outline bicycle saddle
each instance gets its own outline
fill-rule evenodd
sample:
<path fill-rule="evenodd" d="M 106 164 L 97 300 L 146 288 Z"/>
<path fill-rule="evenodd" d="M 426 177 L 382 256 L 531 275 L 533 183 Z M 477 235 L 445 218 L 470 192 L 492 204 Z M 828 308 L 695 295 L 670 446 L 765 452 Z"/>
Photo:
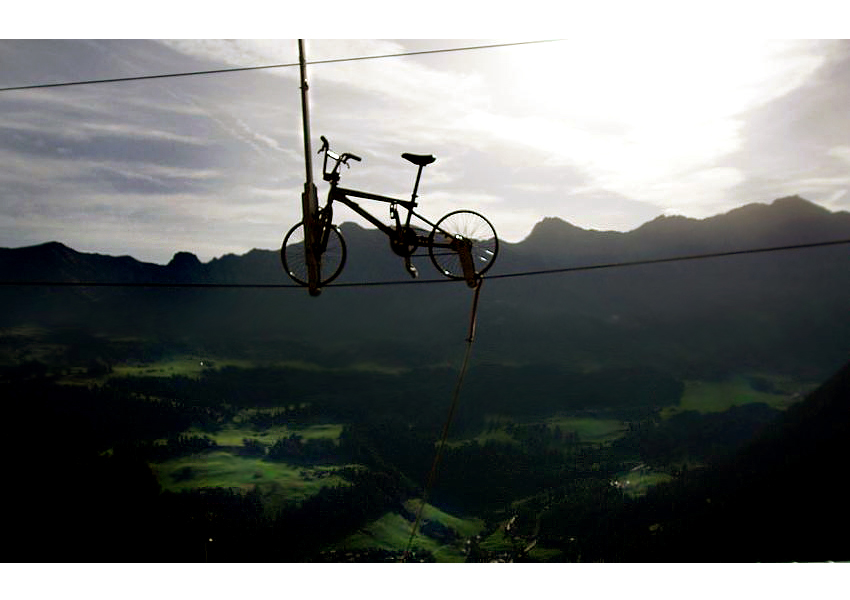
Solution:
<path fill-rule="evenodd" d="M 401 157 L 420 167 L 433 163 L 437 159 L 432 155 L 420 155 L 408 153 L 402 153 Z"/>

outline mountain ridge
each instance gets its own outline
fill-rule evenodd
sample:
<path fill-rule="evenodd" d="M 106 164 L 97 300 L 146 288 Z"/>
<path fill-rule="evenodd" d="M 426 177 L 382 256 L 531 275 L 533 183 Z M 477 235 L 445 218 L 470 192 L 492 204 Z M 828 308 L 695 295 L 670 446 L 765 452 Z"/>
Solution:
<path fill-rule="evenodd" d="M 483 295 L 478 330 L 483 346 L 480 360 L 585 364 L 626 364 L 635 360 L 688 374 L 694 369 L 715 373 L 743 365 L 756 369 L 812 369 L 817 378 L 846 360 L 850 330 L 850 253 L 842 246 L 620 268 L 584 270 L 571 274 L 501 278 L 497 276 L 773 246 L 850 239 L 850 213 L 825 211 L 791 196 L 778 204 L 747 207 L 703 220 L 666 217 L 629 233 L 586 231 L 555 218 L 544 221 L 536 236 L 518 243 L 502 243 Z M 193 253 L 179 253 L 166 265 L 141 262 L 133 258 L 80 253 L 57 242 L 19 249 L 0 249 L 0 282 L 78 282 L 138 284 L 142 287 L 66 287 L 5 285 L 0 290 L 0 328 L 24 323 L 78 328 L 119 335 L 182 336 L 277 353 L 309 345 L 344 362 L 372 359 L 403 365 L 444 361 L 453 350 L 445 342 L 447 332 L 468 328 L 468 288 L 463 284 L 334 287 L 336 283 L 411 282 L 400 257 L 393 253 L 383 233 L 346 222 L 341 227 L 348 245 L 348 259 L 341 275 L 317 300 L 295 286 L 282 269 L 278 251 L 254 249 L 243 255 L 228 254 L 203 263 Z M 169 288 L 171 283 L 256 284 L 294 288 L 208 290 Z M 424 280 L 440 280 L 423 248 L 412 258 Z"/>
<path fill-rule="evenodd" d="M 549 249 L 552 244 L 574 244 L 587 243 L 591 240 L 611 239 L 650 234 L 667 236 L 672 228 L 679 233 L 744 218 L 748 220 L 767 218 L 788 224 L 800 219 L 827 219 L 833 216 L 850 225 L 850 211 L 833 211 L 796 195 L 776 199 L 769 203 L 749 203 L 722 213 L 703 218 L 696 218 L 679 215 L 660 215 L 629 231 L 601 230 L 577 226 L 559 217 L 550 216 L 544 217 L 534 225 L 528 235 L 518 242 L 502 244 L 519 248 L 528 247 L 537 251 Z M 0 252 L 15 251 L 44 252 L 58 254 L 131 259 L 142 265 L 153 265 L 163 267 L 185 267 L 189 264 L 207 266 L 250 255 L 254 253 L 277 252 L 277 249 L 254 248 L 242 254 L 228 253 L 203 262 L 189 249 L 176 250 L 169 261 L 165 264 L 137 259 L 129 255 L 116 256 L 97 252 L 83 252 L 72 248 L 60 241 L 53 240 L 33 245 L 17 247 L 0 247 Z M 363 227 L 357 223 L 346 221 L 339 225 L 345 234 L 361 237 L 372 235 L 384 239 L 377 230 Z"/>

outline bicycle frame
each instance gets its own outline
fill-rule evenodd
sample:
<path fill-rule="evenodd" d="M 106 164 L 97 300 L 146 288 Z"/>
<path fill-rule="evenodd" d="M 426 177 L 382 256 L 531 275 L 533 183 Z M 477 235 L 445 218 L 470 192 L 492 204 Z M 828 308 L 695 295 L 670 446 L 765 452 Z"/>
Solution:
<path fill-rule="evenodd" d="M 437 228 L 436 224 L 419 214 L 413 209 L 418 204 L 413 200 L 402 200 L 368 192 L 338 187 L 332 184 L 328 197 L 328 201 L 324 209 L 330 208 L 333 201 L 337 201 L 347 206 L 372 224 L 390 238 L 396 238 L 402 230 L 402 226 L 406 231 L 410 226 L 411 218 L 415 217 L 428 225 L 433 229 Z M 392 209 L 396 227 L 388 226 L 351 199 L 350 197 L 368 199 L 400 206 L 408 211 L 403 227 L 397 211 Z M 429 241 L 429 237 L 417 234 L 416 238 L 418 245 L 449 248 L 452 244 Z"/>
<path fill-rule="evenodd" d="M 410 232 L 410 223 L 413 216 L 450 237 L 450 234 L 415 211 L 418 187 L 424 165 L 419 167 L 410 200 L 403 200 L 368 192 L 339 187 L 340 167 L 350 159 L 361 161 L 359 157 L 349 153 L 337 154 L 329 149 L 327 140 L 322 136 L 323 146 L 320 152 L 324 152 L 323 169 L 323 179 L 331 184 L 324 209 L 323 229 L 332 224 L 332 202 L 337 201 L 347 206 L 375 226 L 392 240 L 400 241 L 401 237 Z M 395 227 L 389 227 L 349 197 L 368 199 L 391 204 L 391 216 L 395 221 Z M 416 246 L 451 248 L 453 243 L 435 242 L 428 237 L 416 234 Z M 399 205 L 408 211 L 403 226 L 395 205 Z M 327 241 L 327 232 L 323 230 L 321 240 L 322 250 Z M 328 171 L 328 157 L 335 161 L 332 169 Z"/>

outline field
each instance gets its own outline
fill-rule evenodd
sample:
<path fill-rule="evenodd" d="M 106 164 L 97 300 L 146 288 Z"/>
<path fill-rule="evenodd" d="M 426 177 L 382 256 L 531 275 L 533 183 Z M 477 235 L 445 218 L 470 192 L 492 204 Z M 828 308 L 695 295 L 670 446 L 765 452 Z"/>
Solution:
<path fill-rule="evenodd" d="M 643 495 L 651 487 L 660 483 L 673 479 L 669 474 L 660 472 L 655 472 L 648 469 L 637 469 L 625 473 L 621 473 L 616 479 L 616 483 L 626 496 L 633 497 L 637 497 Z"/>
<path fill-rule="evenodd" d="M 497 556 L 501 553 L 512 553 L 519 549 L 527 548 L 529 544 L 527 540 L 519 538 L 513 540 L 508 534 L 506 530 L 506 523 L 501 524 L 496 530 L 480 541 L 479 548 L 484 551 L 491 553 Z M 540 562 L 557 561 L 563 556 L 563 551 L 533 545 L 527 553 L 529 559 Z"/>
<path fill-rule="evenodd" d="M 565 432 L 573 432 L 577 433 L 581 441 L 598 443 L 609 442 L 621 437 L 625 429 L 623 423 L 619 420 L 582 417 L 565 417 L 556 416 L 546 420 L 546 424 L 551 427 L 558 427 Z"/>
<path fill-rule="evenodd" d="M 114 366 L 112 375 L 118 377 L 124 377 L 128 376 L 137 377 L 149 376 L 166 377 L 177 375 L 191 377 L 197 377 L 212 366 L 217 367 L 233 366 L 238 367 L 249 367 L 254 366 L 248 361 L 231 360 L 223 361 L 206 361 L 197 357 L 180 356 L 148 364 L 120 364 Z"/>
<path fill-rule="evenodd" d="M 261 432 L 234 424 L 230 424 L 216 432 L 210 433 L 194 429 L 187 430 L 186 435 L 204 436 L 214 440 L 223 449 L 219 451 L 196 454 L 168 460 L 150 465 L 163 489 L 174 492 L 203 487 L 223 487 L 250 490 L 257 486 L 276 489 L 285 499 L 299 501 L 317 493 L 323 486 L 347 485 L 347 481 L 335 474 L 338 469 L 353 465 L 294 466 L 284 462 L 268 461 L 256 456 L 242 456 L 233 452 L 242 446 L 245 438 L 257 440 L 268 448 L 278 440 L 297 433 L 305 440 L 314 439 L 324 439 L 337 440 L 343 425 L 323 424 L 300 428 L 274 427 Z"/>
<path fill-rule="evenodd" d="M 272 427 L 262 431 L 257 431 L 252 428 L 242 426 L 236 422 L 224 426 L 220 431 L 210 433 L 196 429 L 187 430 L 187 435 L 207 436 L 221 446 L 242 446 L 244 438 L 255 439 L 269 447 L 279 439 L 288 437 L 293 434 L 300 435 L 304 440 L 315 439 L 326 439 L 337 440 L 342 430 L 342 424 L 321 424 L 300 428 L 282 426 Z"/>
<path fill-rule="evenodd" d="M 665 408 L 662 412 L 662 418 L 679 412 L 691 410 L 702 413 L 723 412 L 735 406 L 756 402 L 762 402 L 774 408 L 783 410 L 801 398 L 816 386 L 783 379 L 777 376 L 760 376 L 764 382 L 763 390 L 755 389 L 751 377 L 737 376 L 723 381 L 715 382 L 689 380 L 685 382 L 685 389 L 680 403 L 677 407 Z"/>
<path fill-rule="evenodd" d="M 259 412 L 274 409 L 246 409 L 239 412 L 231 423 L 214 432 L 191 428 L 183 434 L 209 438 L 222 448 L 218 451 L 196 454 L 149 464 L 163 489 L 175 492 L 196 488 L 209 487 L 239 488 L 247 491 L 257 486 L 275 488 L 285 499 L 298 501 L 313 495 L 324 486 L 347 485 L 347 481 L 333 473 L 347 465 L 323 466 L 293 466 L 283 462 L 267 461 L 255 456 L 240 456 L 235 449 L 242 447 L 245 439 L 257 440 L 268 448 L 278 440 L 296 434 L 305 440 L 318 439 L 337 440 L 342 430 L 342 424 L 319 424 L 303 427 L 276 426 L 259 431 L 244 423 L 245 419 Z M 138 377 L 152 376 L 158 377 L 179 375 L 198 378 L 206 369 L 230 366 L 246 368 L 256 366 L 251 362 L 236 360 L 203 360 L 196 357 L 181 356 L 143 365 L 116 365 L 107 377 L 131 376 Z"/>
<path fill-rule="evenodd" d="M 468 537 L 478 534 L 483 527 L 483 522 L 477 519 L 462 519 L 451 515 L 427 503 L 422 511 L 422 521 L 435 520 L 455 530 L 463 537 Z M 405 508 L 412 513 L 419 511 L 421 503 L 421 499 L 412 499 L 405 502 Z"/>
<path fill-rule="evenodd" d="M 152 463 L 151 467 L 163 489 L 176 492 L 194 488 L 211 487 L 239 488 L 247 491 L 258 485 L 267 485 L 276 487 L 290 500 L 302 500 L 316 493 L 322 487 L 332 485 L 346 485 L 346 481 L 334 473 L 344 465 L 330 467 L 300 467 L 278 462 L 266 461 L 257 457 L 238 456 L 225 452 L 208 452 L 169 460 L 159 463 Z"/>
<path fill-rule="evenodd" d="M 432 552 L 438 562 L 462 562 L 465 558 L 464 549 L 465 539 L 479 533 L 484 527 L 483 522 L 477 519 L 460 519 L 442 511 L 427 503 L 423 510 L 419 529 L 413 543 L 413 548 Z M 400 514 L 393 512 L 389 512 L 368 524 L 335 546 L 339 550 L 354 550 L 372 548 L 400 551 L 407 549 L 413 524 Z M 422 525 L 429 521 L 436 522 L 457 532 L 458 538 L 450 543 L 443 543 L 421 532 Z M 407 500 L 405 507 L 411 515 L 415 515 L 419 509 L 421 500 Z"/>
<path fill-rule="evenodd" d="M 544 425 L 551 429 L 559 428 L 563 433 L 576 433 L 580 441 L 597 443 L 610 442 L 622 436 L 625 430 L 624 423 L 618 420 L 588 417 L 580 417 L 560 415 L 556 415 L 541 421 L 533 421 L 523 422 L 522 426 Z M 519 442 L 505 430 L 506 426 L 512 422 L 509 418 L 492 415 L 487 420 L 494 426 L 470 438 L 453 440 L 449 445 L 458 445 L 471 440 L 484 444 L 489 441 L 518 444 Z"/>

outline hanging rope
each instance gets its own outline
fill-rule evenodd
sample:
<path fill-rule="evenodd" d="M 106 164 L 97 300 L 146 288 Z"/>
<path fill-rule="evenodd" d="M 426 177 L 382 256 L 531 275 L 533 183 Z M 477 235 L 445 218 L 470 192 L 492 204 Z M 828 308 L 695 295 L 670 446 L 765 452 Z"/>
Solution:
<path fill-rule="evenodd" d="M 447 439 L 451 423 L 458 405 L 461 387 L 467 370 L 476 329 L 477 313 L 480 291 L 483 284 L 483 278 L 478 278 L 474 291 L 468 335 L 466 339 L 467 344 L 459 376 L 454 389 L 452 400 L 447 417 L 423 493 L 423 495 L 411 532 L 407 548 L 404 553 L 402 561 L 408 560 L 421 518 L 430 493 Z"/>

